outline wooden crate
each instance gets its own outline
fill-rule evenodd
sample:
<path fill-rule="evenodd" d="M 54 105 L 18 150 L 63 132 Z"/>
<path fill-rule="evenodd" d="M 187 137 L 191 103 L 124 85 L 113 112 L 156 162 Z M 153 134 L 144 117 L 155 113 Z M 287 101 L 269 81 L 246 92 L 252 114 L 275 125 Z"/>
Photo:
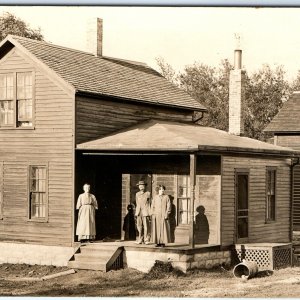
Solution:
<path fill-rule="evenodd" d="M 266 270 L 273 270 L 292 266 L 292 244 L 264 243 L 256 243 L 254 244 L 236 244 L 235 247 L 236 255 L 240 262 L 244 259 L 249 261 L 253 261 L 257 263 L 259 271 Z"/>

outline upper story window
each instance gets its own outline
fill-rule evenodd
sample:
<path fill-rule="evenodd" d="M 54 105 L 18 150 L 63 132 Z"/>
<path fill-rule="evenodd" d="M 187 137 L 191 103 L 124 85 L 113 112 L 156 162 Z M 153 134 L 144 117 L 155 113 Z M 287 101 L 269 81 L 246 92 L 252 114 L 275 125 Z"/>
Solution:
<path fill-rule="evenodd" d="M 13 88 L 14 74 L 1 74 L 0 77 L 0 123 L 1 127 L 4 126 L 13 126 L 14 122 L 14 92 Z"/>
<path fill-rule="evenodd" d="M 266 202 L 266 221 L 275 221 L 276 217 L 276 168 L 267 167 L 267 184 L 266 191 L 267 189 Z"/>
<path fill-rule="evenodd" d="M 20 127 L 28 126 L 32 126 L 32 74 L 31 72 L 27 72 L 25 73 L 17 73 L 17 111 L 18 111 L 17 116 L 17 126 Z"/>
<path fill-rule="evenodd" d="M 33 112 L 33 77 L 32 72 L 16 72 L 18 73 L 0 74 L 0 126 L 3 128 L 30 127 L 32 126 Z"/>

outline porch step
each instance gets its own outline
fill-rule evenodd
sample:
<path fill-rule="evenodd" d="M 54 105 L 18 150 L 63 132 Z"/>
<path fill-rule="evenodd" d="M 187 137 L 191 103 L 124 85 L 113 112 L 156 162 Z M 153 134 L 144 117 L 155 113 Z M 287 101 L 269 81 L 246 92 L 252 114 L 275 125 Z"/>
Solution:
<path fill-rule="evenodd" d="M 78 269 L 98 270 L 106 272 L 106 262 L 89 262 L 77 261 L 73 260 L 75 261 L 70 261 L 68 262 L 68 266 L 69 268 Z"/>
<path fill-rule="evenodd" d="M 68 263 L 68 267 L 72 268 L 79 269 L 100 270 L 106 272 L 110 270 L 115 269 L 123 268 L 123 247 L 120 247 L 117 245 L 105 243 L 105 244 L 96 243 L 94 244 L 89 244 L 81 245 L 77 252 Z"/>

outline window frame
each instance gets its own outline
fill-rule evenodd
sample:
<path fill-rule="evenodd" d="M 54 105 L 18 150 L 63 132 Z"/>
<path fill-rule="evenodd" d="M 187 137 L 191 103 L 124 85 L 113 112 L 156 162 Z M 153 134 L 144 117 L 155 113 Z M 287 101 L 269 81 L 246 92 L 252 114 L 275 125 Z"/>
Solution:
<path fill-rule="evenodd" d="M 28 215 L 28 221 L 31 222 L 48 222 L 49 218 L 49 201 L 48 192 L 49 172 L 49 167 L 48 163 L 33 163 L 28 165 L 27 173 L 28 175 L 27 191 L 28 203 L 27 213 Z M 31 214 L 31 207 L 32 209 L 31 202 L 31 187 L 30 189 L 31 183 L 31 169 L 35 167 L 36 168 L 45 168 L 46 172 L 45 185 L 45 217 L 32 217 Z"/>
<path fill-rule="evenodd" d="M 265 222 L 268 223 L 273 223 L 277 221 L 277 176 L 277 167 L 269 166 L 267 166 L 266 169 L 266 195 L 265 206 L 266 204 L 265 213 Z M 270 172 L 275 172 L 274 177 L 275 177 L 274 180 L 274 219 L 269 218 L 270 214 L 268 214 L 268 208 L 269 200 L 268 189 L 269 185 L 268 178 L 269 178 L 268 173 Z"/>
<path fill-rule="evenodd" d="M 191 222 L 191 216 L 190 207 L 191 203 L 190 186 L 190 175 L 188 174 L 177 174 L 176 179 L 176 185 L 177 205 L 177 225 L 180 225 L 185 226 L 190 224 Z M 186 186 L 187 192 L 187 196 L 185 197 L 180 197 L 179 194 L 179 177 L 181 177 L 181 176 L 185 177 L 185 178 L 187 182 Z M 187 213 L 187 223 L 182 223 L 181 212 L 182 212 L 180 209 L 181 207 L 181 200 L 186 200 L 187 202 L 187 210 L 186 210 L 182 211 L 185 212 Z M 189 193 L 189 197 L 188 195 Z"/>
<path fill-rule="evenodd" d="M 13 102 L 13 124 L 11 125 L 0 125 L 0 130 L 13 130 L 11 129 L 18 130 L 30 130 L 35 129 L 35 72 L 33 69 L 29 69 L 25 70 L 17 69 L 17 70 L 5 72 L 0 72 L 0 75 L 4 75 L 13 74 L 13 100 L 9 100 Z M 31 119 L 32 125 L 30 126 L 18 126 L 18 109 L 17 88 L 17 74 L 21 74 L 19 73 L 31 73 L 32 77 L 32 121 Z M 0 101 L 6 101 L 1 99 L 0 99 Z M 18 99 L 21 100 L 25 100 L 23 99 Z"/>

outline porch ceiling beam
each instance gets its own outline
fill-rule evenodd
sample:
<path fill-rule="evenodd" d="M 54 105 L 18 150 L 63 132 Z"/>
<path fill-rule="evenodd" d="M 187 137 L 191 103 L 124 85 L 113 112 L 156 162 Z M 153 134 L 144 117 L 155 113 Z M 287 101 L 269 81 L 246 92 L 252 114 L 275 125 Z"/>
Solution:
<path fill-rule="evenodd" d="M 194 240 L 194 209 L 195 195 L 196 175 L 197 156 L 194 152 L 194 154 L 190 154 L 190 194 L 191 192 L 190 198 L 191 202 L 190 209 L 190 229 L 189 240 L 189 244 L 191 248 L 194 248 L 195 245 Z"/>

